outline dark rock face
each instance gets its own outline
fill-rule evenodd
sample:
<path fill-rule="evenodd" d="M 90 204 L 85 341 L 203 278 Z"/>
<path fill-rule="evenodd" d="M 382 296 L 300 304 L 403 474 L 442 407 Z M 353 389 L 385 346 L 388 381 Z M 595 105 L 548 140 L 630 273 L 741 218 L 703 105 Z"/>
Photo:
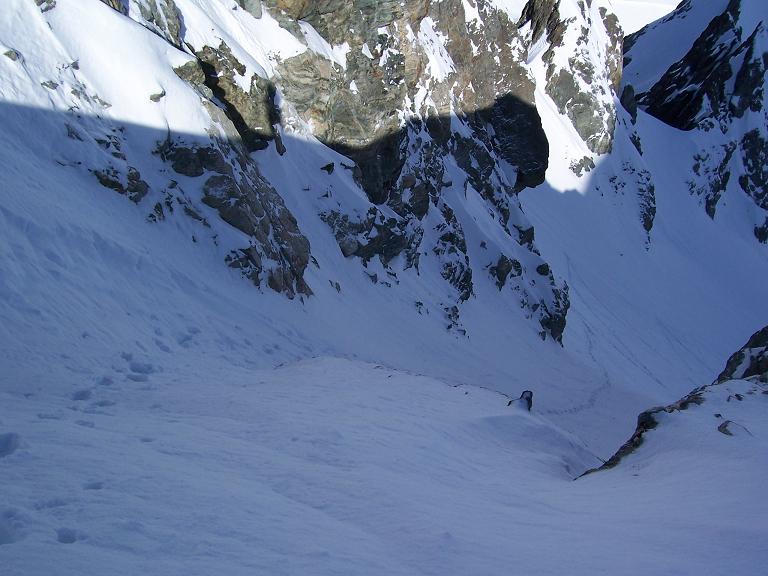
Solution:
<path fill-rule="evenodd" d="M 501 157 L 512 165 L 519 167 L 516 186 L 517 190 L 527 187 L 534 187 L 544 182 L 545 174 L 548 165 L 549 145 L 538 114 L 528 104 L 516 97 L 508 94 L 497 98 L 491 108 L 473 113 L 475 124 L 490 124 L 493 128 L 495 140 L 494 145 Z"/>
<path fill-rule="evenodd" d="M 492 267 L 490 269 L 491 276 L 495 277 L 497 287 L 501 290 L 506 283 L 508 277 L 512 274 L 512 277 L 519 277 L 522 273 L 522 266 L 517 260 L 511 259 L 502 254 L 496 264 Z"/>
<path fill-rule="evenodd" d="M 755 31 L 746 41 L 741 40 L 742 33 L 738 25 L 740 0 L 731 0 L 723 13 L 714 18 L 682 59 L 671 67 L 648 92 L 638 95 L 638 101 L 649 113 L 671 125 L 684 130 L 694 129 L 706 118 L 725 119 L 737 108 L 731 108 L 730 103 L 732 96 L 726 89 L 726 83 L 733 76 L 732 61 L 753 49 Z M 752 66 L 746 58 L 742 66 L 748 69 Z M 734 94 L 738 103 L 742 100 L 742 96 Z M 745 76 L 745 71 L 739 70 L 738 75 Z M 750 87 L 745 86 L 744 90 L 750 91 Z M 762 78 L 757 84 L 762 86 Z"/>
<path fill-rule="evenodd" d="M 632 85 L 628 85 L 623 88 L 620 99 L 622 105 L 630 114 L 633 124 L 637 121 L 637 102 L 635 93 Z"/>
<path fill-rule="evenodd" d="M 768 184 L 768 136 L 765 128 L 768 123 L 768 111 L 765 104 L 765 83 L 768 53 L 764 51 L 768 37 L 764 20 L 755 24 L 742 17 L 742 0 L 730 0 L 723 11 L 712 19 L 683 57 L 658 78 L 650 88 L 637 96 L 637 103 L 648 112 L 665 122 L 682 130 L 706 132 L 708 142 L 694 157 L 692 166 L 694 174 L 689 183 L 690 192 L 700 197 L 709 216 L 715 218 L 717 207 L 724 194 L 738 183 L 739 189 L 753 200 L 757 208 L 754 232 L 757 239 L 764 243 L 760 222 L 768 217 L 768 198 L 766 191 Z M 627 45 L 630 49 L 625 56 L 625 63 L 631 70 L 633 51 L 649 49 L 642 32 L 628 38 Z M 682 18 L 699 7 L 686 0 L 667 19 Z"/>
<path fill-rule="evenodd" d="M 764 244 L 768 243 L 768 217 L 766 217 L 764 223 L 755 227 L 753 231 L 755 236 L 758 240 L 760 242 Z"/>
<path fill-rule="evenodd" d="M 310 259 L 309 241 L 301 234 L 296 220 L 272 186 L 261 176 L 255 164 L 237 142 L 212 139 L 207 146 L 191 145 L 170 140 L 163 143 L 157 152 L 179 174 L 192 178 L 207 175 L 202 186 L 204 204 L 215 209 L 223 220 L 249 237 L 251 241 L 249 246 L 235 251 L 228 256 L 228 264 L 239 269 L 259 287 L 265 282 L 269 287 L 292 298 L 297 294 L 310 295 L 312 291 L 302 277 Z"/>
<path fill-rule="evenodd" d="M 742 155 L 745 173 L 740 176 L 738 181 L 741 187 L 755 202 L 762 209 L 768 211 L 768 140 L 757 128 L 746 133 L 739 142 L 739 149 Z"/>
<path fill-rule="evenodd" d="M 222 41 L 218 48 L 206 46 L 196 53 L 203 76 L 202 82 L 219 102 L 223 103 L 225 112 L 234 125 L 247 149 L 251 151 L 265 148 L 270 140 L 274 139 L 275 134 L 273 126 L 279 122 L 279 113 L 274 103 L 275 87 L 271 82 L 256 75 L 251 77 L 250 89 L 247 93 L 236 83 L 236 76 L 244 76 L 246 69 L 233 55 L 227 44 Z M 195 82 L 201 81 L 197 76 Z"/>

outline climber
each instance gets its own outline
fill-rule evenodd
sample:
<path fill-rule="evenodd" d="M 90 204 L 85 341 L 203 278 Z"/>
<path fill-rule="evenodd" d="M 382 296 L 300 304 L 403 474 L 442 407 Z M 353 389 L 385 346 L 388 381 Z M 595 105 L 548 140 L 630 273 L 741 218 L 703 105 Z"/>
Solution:
<path fill-rule="evenodd" d="M 532 401 L 533 393 L 529 390 L 525 390 L 521 395 L 519 399 L 515 400 L 509 400 L 507 407 L 515 404 L 530 411 L 532 406 Z"/>

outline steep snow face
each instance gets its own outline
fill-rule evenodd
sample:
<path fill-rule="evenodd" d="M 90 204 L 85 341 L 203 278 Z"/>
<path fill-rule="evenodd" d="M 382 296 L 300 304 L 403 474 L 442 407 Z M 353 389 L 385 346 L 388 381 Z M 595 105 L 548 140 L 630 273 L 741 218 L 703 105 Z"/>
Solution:
<path fill-rule="evenodd" d="M 106 188 L 124 195 L 141 207 L 145 217 L 161 221 L 174 211 L 181 211 L 200 226 L 193 238 L 213 239 L 229 263 L 242 269 L 257 285 L 266 284 L 289 295 L 310 292 L 302 277 L 309 259 L 309 246 L 279 194 L 264 180 L 239 137 L 235 126 L 210 99 L 216 97 L 202 83 L 198 94 L 181 77 L 197 79 L 196 62 L 163 40 L 100 3 L 60 3 L 43 13 L 40 8 L 21 2 L 13 4 L 4 16 L 7 42 L 13 44 L 0 63 L 6 80 L 0 88 L 9 128 L 8 147 L 22 141 L 44 160 L 89 176 Z M 83 38 L 79 22 L 94 26 L 95 32 Z M 118 72 L 113 62 L 135 62 Z"/>
<path fill-rule="evenodd" d="M 765 92 L 766 63 L 768 59 L 768 36 L 764 14 L 757 7 L 761 2 L 732 0 L 706 3 L 684 2 L 664 21 L 639 33 L 628 41 L 626 85 L 633 87 L 640 105 L 650 113 L 673 126 L 690 131 L 697 148 L 692 158 L 686 161 L 692 171 L 687 183 L 690 192 L 699 198 L 710 218 L 725 218 L 750 231 L 762 243 L 768 242 L 768 169 L 765 162 L 768 157 L 768 97 Z M 656 58 L 650 58 L 647 53 L 671 42 L 672 32 L 689 41 L 676 43 Z M 755 203 L 744 202 L 744 195 Z"/>
<path fill-rule="evenodd" d="M 427 5 L 426 13 L 415 5 L 402 9 L 392 2 L 348 8 L 344 3 L 311 7 L 299 2 L 264 3 L 264 9 L 241 3 L 223 10 L 220 1 L 204 11 L 200 3 L 170 1 L 157 4 L 134 2 L 120 11 L 198 57 L 198 70 L 191 64 L 179 73 L 224 109 L 249 151 L 264 149 L 272 140 L 281 155 L 300 156 L 286 144 L 285 138 L 313 136 L 355 161 L 354 176 L 370 202 L 361 205 L 356 198 L 337 202 L 343 191 L 323 195 L 315 208 L 330 229 L 345 256 L 357 258 L 364 267 L 371 265 L 370 278 L 433 274 L 448 285 L 435 311 L 460 333 L 466 333 L 461 317 L 465 304 L 489 280 L 538 324 L 542 336 L 561 340 L 568 308 L 567 287 L 557 282 L 533 242 L 533 232 L 514 195 L 520 188 L 540 182 L 547 164 L 547 144 L 533 100 L 533 83 L 525 63 L 527 47 L 532 42 L 530 30 L 511 26 L 512 18 L 519 19 L 525 6 L 455 1 Z M 274 254 L 253 254 L 244 249 L 229 260 L 252 277 L 264 277 L 288 293 L 308 293 L 313 289 L 303 281 L 304 249 L 292 240 L 283 266 L 275 272 Z M 599 105 L 605 120 L 582 122 L 593 114 L 591 103 L 577 110 L 566 103 L 568 89 L 587 90 L 572 83 L 558 94 L 593 149 L 609 147 L 612 115 L 604 103 Z M 465 213 L 456 195 L 477 197 L 477 208 Z M 231 196 L 232 185 L 216 181 L 213 196 Z M 594 23 L 582 12 L 578 16 L 584 26 L 597 28 L 601 21 Z M 530 8 L 526 18 L 548 18 L 536 8 Z M 320 166 L 331 172 L 339 165 L 329 162 Z M 470 243 L 483 246 L 479 257 Z M 613 45 L 613 60 L 620 58 L 618 48 Z M 270 45 L 285 46 L 275 53 Z M 173 149 L 163 155 L 173 160 Z"/>
<path fill-rule="evenodd" d="M 571 305 L 564 346 L 598 360 L 610 372 L 617 356 L 629 360 L 623 370 L 644 381 L 662 365 L 664 377 L 648 385 L 665 387 L 672 381 L 695 383 L 690 374 L 707 365 L 698 382 L 714 379 L 727 352 L 721 349 L 726 340 L 731 350 L 758 327 L 768 311 L 760 294 L 766 274 L 765 247 L 755 243 L 752 228 L 755 210 L 743 192 L 733 197 L 714 222 L 698 207 L 699 199 L 688 194 L 691 173 L 686 169 L 699 146 L 694 136 L 668 126 L 632 107 L 632 99 L 623 94 L 627 110 L 619 105 L 612 153 L 599 158 L 591 155 L 545 89 L 547 65 L 543 59 L 532 63 L 537 83 L 536 101 L 550 144 L 551 157 L 562 160 L 550 162 L 545 184 L 521 194 L 522 206 L 536 229 L 538 247 L 568 284 Z M 670 39 L 664 33 L 666 24 L 663 20 L 644 34 L 657 34 L 653 44 L 660 46 Z M 685 38 L 670 17 L 668 32 L 674 38 Z M 656 51 L 649 47 L 642 55 L 650 63 Z M 616 335 L 615 341 L 598 336 L 608 330 Z M 713 328 L 698 325 L 704 316 Z M 703 159 L 699 165 L 712 169 L 712 165 Z"/>
<path fill-rule="evenodd" d="M 600 3 L 617 16 L 622 28 L 627 35 L 634 33 L 655 21 L 667 15 L 677 7 L 679 0 L 602 0 Z"/>
<path fill-rule="evenodd" d="M 638 423 L 634 434 L 616 453 L 598 469 L 592 469 L 585 474 L 615 468 L 641 447 L 650 436 L 649 432 L 654 430 L 661 424 L 666 425 L 670 414 L 675 415 L 674 421 L 679 425 L 680 413 L 694 407 L 706 404 L 710 408 L 725 408 L 713 413 L 718 432 L 727 436 L 753 435 L 742 418 L 746 415 L 738 403 L 747 399 L 746 417 L 752 419 L 764 406 L 760 397 L 768 392 L 768 327 L 764 327 L 751 336 L 746 344 L 729 358 L 725 368 L 713 384 L 697 388 L 678 401 L 667 406 L 653 408 L 645 411 L 638 416 Z M 712 421 L 698 413 L 698 430 L 685 430 L 704 437 L 711 436 Z M 677 437 L 676 441 L 690 442 L 690 439 Z M 701 425 L 709 422 L 710 430 L 705 430 Z M 733 421 L 723 414 L 739 418 Z M 732 402 L 733 406 L 726 406 Z"/>

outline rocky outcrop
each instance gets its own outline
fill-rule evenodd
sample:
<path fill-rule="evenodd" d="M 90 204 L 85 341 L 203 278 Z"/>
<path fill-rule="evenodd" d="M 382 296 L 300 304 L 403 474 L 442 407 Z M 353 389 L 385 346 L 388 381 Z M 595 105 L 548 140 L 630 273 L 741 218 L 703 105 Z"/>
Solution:
<path fill-rule="evenodd" d="M 261 18 L 262 14 L 262 9 L 261 0 L 237 0 L 238 5 L 249 13 L 256 18 Z"/>
<path fill-rule="evenodd" d="M 102 0 L 103 3 L 117 11 L 125 15 L 129 14 L 128 13 L 128 0 Z"/>
<path fill-rule="evenodd" d="M 183 18 L 174 1 L 175 0 L 100 0 L 105 4 L 124 15 L 131 16 L 131 9 L 138 9 L 142 23 L 148 28 L 178 48 L 183 50 Z"/>
<path fill-rule="evenodd" d="M 274 124 L 279 123 L 279 112 L 274 102 L 275 88 L 272 82 L 255 74 L 250 77 L 250 88 L 248 93 L 240 87 L 237 78 L 246 75 L 246 68 L 232 53 L 228 45 L 223 40 L 217 48 L 205 46 L 196 53 L 202 76 L 202 82 L 211 92 L 214 98 L 223 105 L 226 114 L 237 130 L 246 148 L 250 151 L 264 149 L 275 136 Z M 199 86 L 200 78 L 194 81 Z"/>
<path fill-rule="evenodd" d="M 761 98 L 753 99 L 762 89 L 763 77 L 759 75 L 760 62 L 754 59 L 755 39 L 760 30 L 745 31 L 738 25 L 741 0 L 731 0 L 724 11 L 713 19 L 681 60 L 672 65 L 662 77 L 647 91 L 638 95 L 638 102 L 646 111 L 671 125 L 684 130 L 690 130 L 699 126 L 713 128 L 715 122 L 728 122 L 733 117 L 741 117 L 749 106 L 757 105 Z M 728 87 L 728 81 L 736 76 L 741 80 L 738 90 Z"/>
<path fill-rule="evenodd" d="M 250 238 L 249 245 L 232 251 L 226 258 L 229 265 L 240 270 L 259 287 L 264 284 L 292 298 L 297 294 L 311 295 L 312 291 L 304 279 L 304 272 L 310 260 L 310 243 L 300 232 L 296 219 L 286 207 L 281 196 L 260 174 L 254 162 L 237 141 L 211 137 L 210 141 L 202 143 L 188 143 L 183 138 L 166 140 L 157 150 L 158 155 L 172 166 L 175 173 L 202 181 L 202 202 L 217 211 L 221 219 Z M 194 212 L 188 215 L 196 219 L 201 218 Z M 219 116 L 218 122 L 225 121 Z"/>
<path fill-rule="evenodd" d="M 155 32 L 175 46 L 181 49 L 183 46 L 183 39 L 182 35 L 183 25 L 183 19 L 180 12 L 175 4 L 174 0 L 139 0 L 136 4 L 138 5 L 142 18 L 153 27 Z"/>
<path fill-rule="evenodd" d="M 732 380 L 750 380 L 756 384 L 747 394 L 755 394 L 758 390 L 767 395 L 768 391 L 759 384 L 768 384 L 768 325 L 752 335 L 745 345 L 730 357 L 725 368 L 713 384 L 697 388 L 675 403 L 665 406 L 652 408 L 643 412 L 638 416 L 636 428 L 632 435 L 611 458 L 598 468 L 588 470 L 583 475 L 616 467 L 627 456 L 633 453 L 643 444 L 646 433 L 659 425 L 658 415 L 675 413 L 705 403 L 709 391 Z M 726 435 L 734 435 L 729 431 L 730 420 L 722 420 L 722 415 L 718 413 L 714 416 L 719 419 L 717 430 Z M 726 402 L 744 400 L 744 394 L 735 393 L 727 396 Z"/>
<path fill-rule="evenodd" d="M 524 21 L 484 0 L 433 2 L 352 2 L 315 2 L 268 0 L 263 3 L 297 37 L 311 45 L 317 33 L 338 56 L 311 50 L 280 62 L 275 83 L 288 106 L 283 109 L 311 127 L 313 136 L 355 161 L 354 174 L 372 204 L 365 219 L 334 207 L 322 212 L 323 220 L 331 226 L 344 255 L 360 257 L 365 264 L 375 257 L 393 274 L 392 263 L 401 255 L 404 269 L 418 269 L 425 254 L 438 259 L 442 278 L 455 288 L 457 304 L 473 296 L 478 268 L 506 287 L 541 325 L 543 332 L 560 340 L 567 310 L 567 292 L 550 273 L 543 276 L 534 271 L 543 262 L 528 234 L 531 229 L 514 194 L 523 188 L 543 183 L 549 148 L 534 101 L 534 80 L 524 59 L 534 40 Z M 505 251 L 522 269 L 515 276 L 472 261 L 461 221 L 447 192 L 460 186 L 465 194 L 479 194 L 512 243 Z"/>
<path fill-rule="evenodd" d="M 663 413 L 668 414 L 687 409 L 692 405 L 701 405 L 704 401 L 703 393 L 706 387 L 702 387 L 693 391 L 680 400 L 667 406 L 657 407 L 644 411 L 638 416 L 635 430 L 632 435 L 602 466 L 588 470 L 581 475 L 584 476 L 596 472 L 613 468 L 620 464 L 623 459 L 634 452 L 643 444 L 646 432 L 656 428 L 659 423 L 656 416 Z"/>
<path fill-rule="evenodd" d="M 548 147 L 533 101 L 533 80 L 519 59 L 523 40 L 505 14 L 478 1 L 483 20 L 469 26 L 469 37 L 463 3 L 456 0 L 441 3 L 419 2 L 402 6 L 397 2 L 355 2 L 352 9 L 345 9 L 346 3 L 266 2 L 294 18 L 301 18 L 310 24 L 330 45 L 346 47 L 343 66 L 311 50 L 280 63 L 278 86 L 301 117 L 311 124 L 314 136 L 357 162 L 362 185 L 374 203 L 384 203 L 397 182 L 413 137 L 422 139 L 421 146 L 444 145 L 453 135 L 448 118 L 453 111 L 465 117 L 471 129 L 485 136 L 485 127 L 492 126 L 494 138 L 483 138 L 494 145 L 494 151 L 518 169 L 528 186 L 540 183 L 547 165 Z M 413 124 L 409 130 L 403 126 L 404 118 Z"/>
<path fill-rule="evenodd" d="M 768 325 L 753 334 L 744 346 L 730 357 L 723 372 L 717 378 L 718 383 L 733 379 L 748 379 L 753 378 L 768 383 Z"/>
<path fill-rule="evenodd" d="M 149 221 L 161 222 L 177 209 L 208 229 L 210 224 L 203 214 L 206 206 L 213 208 L 224 222 L 243 234 L 245 244 L 226 255 L 226 262 L 239 269 L 258 286 L 265 285 L 290 297 L 312 294 L 304 278 L 304 272 L 310 260 L 309 242 L 299 229 L 297 222 L 274 187 L 263 178 L 254 159 L 248 155 L 248 140 L 228 116 L 229 111 L 208 85 L 204 68 L 205 58 L 224 60 L 235 69 L 236 60 L 223 49 L 203 51 L 199 59 L 190 61 L 176 69 L 177 75 L 190 84 L 200 95 L 200 112 L 210 118 L 208 133 L 199 136 L 170 134 L 156 146 L 155 152 L 173 171 L 175 178 L 168 179 L 162 170 L 146 172 L 147 158 L 139 155 L 130 135 L 140 132 L 148 134 L 145 129 L 134 126 L 129 129 L 117 121 L 102 114 L 87 115 L 80 113 L 81 108 L 100 111 L 108 110 L 111 105 L 94 92 L 81 77 L 77 61 L 61 66 L 56 77 L 46 81 L 44 87 L 56 95 L 64 95 L 72 101 L 70 113 L 65 116 L 66 135 L 75 143 L 74 156 L 83 160 L 71 160 L 68 165 L 75 167 L 85 166 L 101 185 L 124 195 L 137 204 L 150 203 Z M 156 100 L 150 95 L 151 103 L 164 97 L 161 92 Z"/>

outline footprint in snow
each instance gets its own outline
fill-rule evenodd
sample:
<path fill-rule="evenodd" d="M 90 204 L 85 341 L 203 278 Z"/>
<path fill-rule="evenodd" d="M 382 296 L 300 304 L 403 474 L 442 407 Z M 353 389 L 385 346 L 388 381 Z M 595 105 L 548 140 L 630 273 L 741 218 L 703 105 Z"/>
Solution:
<path fill-rule="evenodd" d="M 199 328 L 192 326 L 187 329 L 186 333 L 177 336 L 177 342 L 180 346 L 185 347 L 189 347 L 192 343 L 195 336 L 201 332 Z"/>
<path fill-rule="evenodd" d="M 158 369 L 152 364 L 148 362 L 142 362 L 134 359 L 133 354 L 129 353 L 122 353 L 121 357 L 127 362 L 130 373 L 126 375 L 126 378 L 135 382 L 144 382 L 148 381 L 149 375 L 158 371 Z"/>
<path fill-rule="evenodd" d="M 70 396 L 73 401 L 84 401 L 90 399 L 92 395 L 92 391 L 89 389 L 82 389 L 84 390 L 79 390 L 75 392 Z"/>
<path fill-rule="evenodd" d="M 5 509 L 0 511 L 0 545 L 11 544 L 20 540 L 24 537 L 24 524 L 20 515 L 15 509 Z"/>
<path fill-rule="evenodd" d="M 38 511 L 50 509 L 58 508 L 66 506 L 69 502 L 61 498 L 53 498 L 36 502 L 33 506 Z"/>
<path fill-rule="evenodd" d="M 114 383 L 113 379 L 107 376 L 102 376 L 97 382 L 98 387 L 99 386 L 110 386 Z"/>
<path fill-rule="evenodd" d="M 171 351 L 170 347 L 166 344 L 160 339 L 155 337 L 154 341 L 155 345 L 163 352 L 168 353 L 172 352 Z"/>
<path fill-rule="evenodd" d="M 101 408 L 113 406 L 117 403 L 116 402 L 109 400 L 101 400 L 96 402 L 92 403 L 92 406 L 97 408 Z"/>
<path fill-rule="evenodd" d="M 56 530 L 57 538 L 57 542 L 64 544 L 71 544 L 81 540 L 85 540 L 87 536 L 83 533 L 77 530 L 70 528 L 60 528 Z"/>
<path fill-rule="evenodd" d="M 110 413 L 103 409 L 116 405 L 116 402 L 109 400 L 104 399 L 90 403 L 87 407 L 81 411 L 85 414 L 109 415 Z"/>
<path fill-rule="evenodd" d="M 129 369 L 134 373 L 147 375 L 155 372 L 156 370 L 152 364 L 148 363 L 135 361 L 131 361 L 129 364 Z"/>
<path fill-rule="evenodd" d="M 14 453 L 20 447 L 20 436 L 15 433 L 5 433 L 0 435 L 0 458 L 6 457 Z"/>

